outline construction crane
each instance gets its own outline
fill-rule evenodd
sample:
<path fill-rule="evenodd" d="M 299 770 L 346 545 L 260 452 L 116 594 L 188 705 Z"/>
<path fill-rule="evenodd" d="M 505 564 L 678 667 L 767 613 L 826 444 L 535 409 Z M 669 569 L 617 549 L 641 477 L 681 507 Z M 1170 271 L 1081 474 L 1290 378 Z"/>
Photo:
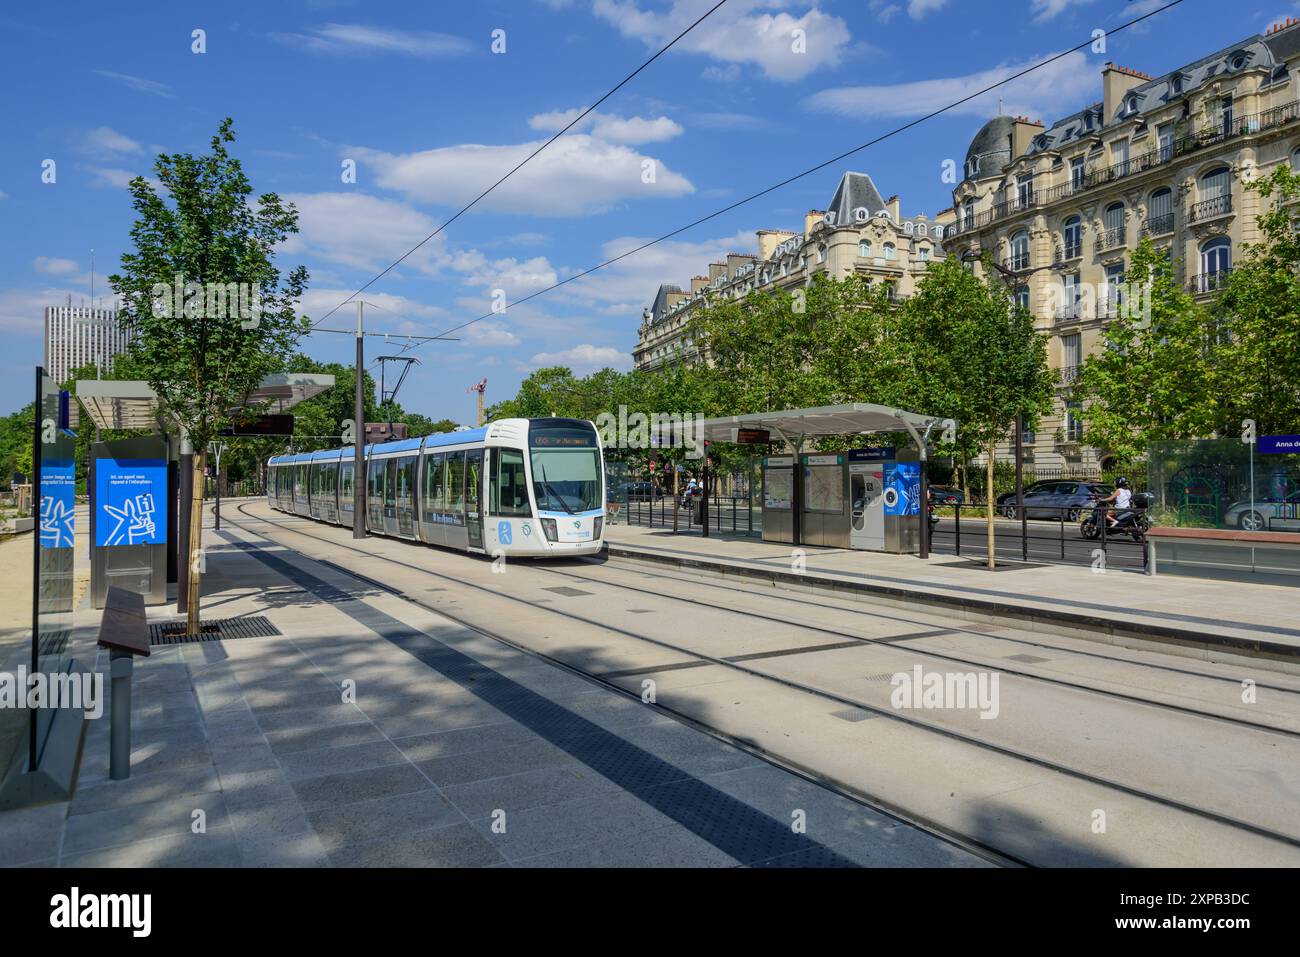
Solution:
<path fill-rule="evenodd" d="M 487 380 L 485 377 L 479 382 L 469 387 L 466 392 L 477 392 L 477 414 L 476 427 L 482 427 L 484 423 L 484 393 L 486 388 Z"/>

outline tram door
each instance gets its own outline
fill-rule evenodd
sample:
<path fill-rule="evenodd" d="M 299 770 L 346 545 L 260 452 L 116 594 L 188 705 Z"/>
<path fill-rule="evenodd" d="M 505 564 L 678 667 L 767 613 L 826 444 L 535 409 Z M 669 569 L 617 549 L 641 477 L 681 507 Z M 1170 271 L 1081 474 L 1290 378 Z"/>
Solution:
<path fill-rule="evenodd" d="M 482 524 L 481 476 L 483 471 L 483 460 L 484 452 L 481 448 L 465 452 L 465 513 L 469 547 L 483 549 Z"/>

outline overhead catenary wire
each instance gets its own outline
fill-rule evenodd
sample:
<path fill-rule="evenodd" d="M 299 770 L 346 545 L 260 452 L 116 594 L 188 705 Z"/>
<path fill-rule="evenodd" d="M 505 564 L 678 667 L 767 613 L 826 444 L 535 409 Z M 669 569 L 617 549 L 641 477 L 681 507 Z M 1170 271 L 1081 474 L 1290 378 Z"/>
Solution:
<path fill-rule="evenodd" d="M 436 229 L 342 302 L 334 307 L 312 326 L 317 325 L 327 319 L 343 306 L 350 302 L 431 240 L 487 196 L 519 170 L 580 122 L 676 44 L 726 3 L 726 0 L 719 0 L 713 6 L 571 121 L 534 150 L 526 157 L 449 218 L 441 223 Z"/>
<path fill-rule="evenodd" d="M 983 88 L 893 129 L 858 146 L 841 153 L 691 222 L 512 302 L 505 304 L 503 308 L 471 319 L 440 332 L 435 338 L 459 331 L 484 320 L 502 316 L 510 308 L 537 298 L 705 223 L 917 126 L 1076 52 L 1092 45 L 1096 40 L 1090 35 L 1087 40 L 1044 59 Z M 1180 4 L 1184 0 L 1171 0 L 1160 7 L 1120 24 L 1108 32 L 1108 36 L 1122 31 Z"/>

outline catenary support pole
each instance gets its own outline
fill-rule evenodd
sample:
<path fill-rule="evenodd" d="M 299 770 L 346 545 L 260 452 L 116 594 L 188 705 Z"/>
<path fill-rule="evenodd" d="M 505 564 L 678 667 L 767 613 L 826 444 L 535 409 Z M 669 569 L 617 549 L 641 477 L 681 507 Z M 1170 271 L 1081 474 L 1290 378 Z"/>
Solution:
<path fill-rule="evenodd" d="M 363 304 L 359 299 L 356 304 L 357 325 L 356 330 L 355 386 L 354 407 L 354 442 L 353 539 L 365 538 L 366 479 L 365 468 L 364 362 Z"/>

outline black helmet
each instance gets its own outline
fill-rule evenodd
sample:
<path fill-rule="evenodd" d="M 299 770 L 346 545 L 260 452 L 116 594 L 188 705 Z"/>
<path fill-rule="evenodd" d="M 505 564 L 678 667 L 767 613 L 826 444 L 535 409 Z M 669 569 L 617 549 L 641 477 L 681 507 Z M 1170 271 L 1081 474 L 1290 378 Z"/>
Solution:
<path fill-rule="evenodd" d="M 1123 477 L 1119 477 L 1116 482 L 1117 488 L 1124 488 L 1128 486 L 1128 482 L 1127 478 Z"/>

